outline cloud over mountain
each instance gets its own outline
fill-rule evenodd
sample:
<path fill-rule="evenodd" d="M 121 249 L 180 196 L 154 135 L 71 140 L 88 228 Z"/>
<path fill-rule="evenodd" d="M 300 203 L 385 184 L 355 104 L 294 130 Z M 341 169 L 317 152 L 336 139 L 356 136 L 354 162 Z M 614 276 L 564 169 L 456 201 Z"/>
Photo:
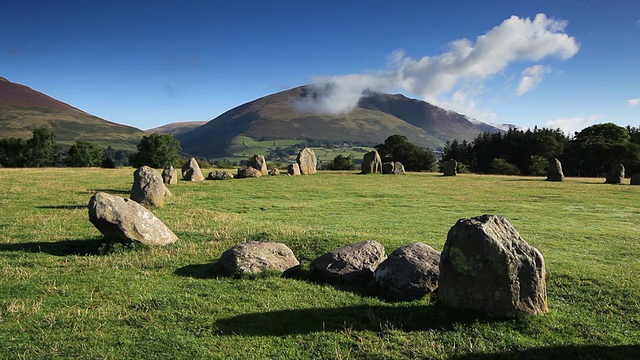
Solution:
<path fill-rule="evenodd" d="M 538 14 L 534 19 L 512 16 L 483 35 L 477 37 L 474 43 L 467 39 L 456 40 L 450 43 L 446 52 L 433 56 L 425 56 L 418 59 L 406 56 L 402 50 L 392 53 L 389 58 L 389 68 L 378 72 L 340 76 L 318 77 L 313 80 L 316 90 L 313 95 L 297 103 L 298 109 L 322 113 L 335 114 L 349 112 L 355 108 L 359 99 L 369 92 L 387 92 L 393 89 L 401 89 L 421 97 L 424 100 L 436 104 L 446 104 L 455 111 L 462 107 L 465 113 L 476 107 L 472 96 L 474 89 L 465 90 L 464 84 L 468 82 L 481 82 L 502 71 L 516 61 L 537 61 L 549 57 L 556 57 L 565 60 L 574 56 L 579 50 L 579 45 L 574 37 L 567 35 L 564 31 L 567 25 L 567 21 L 550 18 L 543 14 Z M 546 68 L 533 66 L 523 76 L 529 79 L 521 83 L 517 91 L 523 94 L 539 82 Z"/>

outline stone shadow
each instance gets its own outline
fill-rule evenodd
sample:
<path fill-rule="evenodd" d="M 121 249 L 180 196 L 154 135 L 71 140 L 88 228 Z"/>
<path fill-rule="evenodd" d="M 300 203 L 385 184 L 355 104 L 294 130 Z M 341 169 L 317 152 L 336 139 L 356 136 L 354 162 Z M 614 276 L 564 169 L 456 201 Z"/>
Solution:
<path fill-rule="evenodd" d="M 69 240 L 54 242 L 32 242 L 22 243 L 0 244 L 0 251 L 4 251 L 40 253 L 44 253 L 57 256 L 68 256 L 77 255 L 81 256 L 102 255 L 108 252 L 111 245 L 113 244 L 101 238 L 99 239 L 91 239 Z"/>
<path fill-rule="evenodd" d="M 112 189 L 91 189 L 87 191 L 89 191 L 94 193 L 103 192 L 110 194 L 119 194 L 130 195 L 130 190 Z"/>
<path fill-rule="evenodd" d="M 447 309 L 439 303 L 427 305 L 393 306 L 353 306 L 333 308 L 319 308 L 297 309 L 245 314 L 240 315 L 216 321 L 215 325 L 221 334 L 229 336 L 237 335 L 258 336 L 283 336 L 304 334 L 320 332 L 336 332 L 348 330 L 366 330 L 378 332 L 387 329 L 392 329 L 410 332 L 414 331 L 433 330 L 452 331 L 458 324 L 487 323 L 502 321 L 465 311 Z"/>
<path fill-rule="evenodd" d="M 223 276 L 220 266 L 215 261 L 210 263 L 200 264 L 193 264 L 185 266 L 175 270 L 174 274 L 181 276 L 194 278 L 199 279 L 209 279 L 221 277 Z"/>
<path fill-rule="evenodd" d="M 87 209 L 89 205 L 83 204 L 85 205 L 61 205 L 41 206 L 35 206 L 35 208 L 42 209 L 57 209 L 68 210 Z"/>
<path fill-rule="evenodd" d="M 640 345 L 621 345 L 613 346 L 591 345 L 563 345 L 561 346 L 555 346 L 534 348 L 523 350 L 518 350 L 496 353 L 476 354 L 468 354 L 450 357 L 449 360 L 488 360 L 511 359 L 559 359 L 618 359 L 622 360 L 633 359 L 640 359 Z"/>

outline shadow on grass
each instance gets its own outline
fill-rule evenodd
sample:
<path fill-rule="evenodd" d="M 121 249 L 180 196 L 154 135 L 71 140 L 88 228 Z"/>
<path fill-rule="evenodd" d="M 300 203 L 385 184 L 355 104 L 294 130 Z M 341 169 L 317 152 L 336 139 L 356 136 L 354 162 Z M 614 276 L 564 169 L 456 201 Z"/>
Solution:
<path fill-rule="evenodd" d="M 439 303 L 431 305 L 391 306 L 353 306 L 333 308 L 320 308 L 298 309 L 246 314 L 218 320 L 215 324 L 222 335 L 277 336 L 282 336 L 320 332 L 360 331 L 364 330 L 375 331 L 394 330 L 409 331 L 436 330 L 451 331 L 461 324 L 486 323 L 500 321 L 491 318 L 481 317 L 477 314 L 447 309 Z"/>
<path fill-rule="evenodd" d="M 631 359 L 640 359 L 640 345 L 625 345 L 611 346 L 589 345 L 568 345 L 564 346 L 541 347 L 523 350 L 498 353 L 474 354 L 455 356 L 448 358 L 451 360 L 482 360 L 505 359 L 618 359 L 622 360 Z"/>
<path fill-rule="evenodd" d="M 115 189 L 92 189 L 88 191 L 97 193 L 99 192 L 103 192 L 111 194 L 124 194 L 129 195 L 130 193 L 131 192 L 127 190 Z"/>
<path fill-rule="evenodd" d="M 84 205 L 65 205 L 45 206 L 37 206 L 34 208 L 43 209 L 55 209 L 72 210 L 83 209 L 87 209 L 88 206 L 86 204 Z"/>
<path fill-rule="evenodd" d="M 54 242 L 32 242 L 24 243 L 0 244 L 0 251 L 17 251 L 37 253 L 44 253 L 52 255 L 61 256 L 82 255 L 80 256 L 91 255 L 100 255 L 105 253 L 105 247 L 109 244 L 103 239 L 86 239 L 82 240 L 69 240 Z"/>
<path fill-rule="evenodd" d="M 185 266 L 178 269 L 174 271 L 175 275 L 200 279 L 208 279 L 215 278 L 223 276 L 222 272 L 217 262 L 210 262 L 212 263 L 200 264 L 194 264 Z"/>

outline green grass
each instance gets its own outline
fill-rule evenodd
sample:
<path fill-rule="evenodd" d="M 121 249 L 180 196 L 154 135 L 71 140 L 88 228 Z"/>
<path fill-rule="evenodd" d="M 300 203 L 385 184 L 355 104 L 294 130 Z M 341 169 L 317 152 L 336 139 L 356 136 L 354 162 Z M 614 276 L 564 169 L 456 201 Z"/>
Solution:
<path fill-rule="evenodd" d="M 86 203 L 97 190 L 128 197 L 134 168 L 117 169 L 0 169 L 0 358 L 156 359 L 247 358 L 316 359 L 513 358 L 637 358 L 640 354 L 640 237 L 638 233 L 640 187 L 605 185 L 602 179 L 569 179 L 561 183 L 544 182 L 541 178 L 464 175 L 449 179 L 436 174 L 358 175 L 353 172 L 324 172 L 311 176 L 282 176 L 228 181 L 182 182 L 170 188 L 176 196 L 155 212 L 181 239 L 167 248 L 121 247 L 105 252 L 100 235 L 88 220 Z M 229 247 L 250 240 L 272 240 L 288 244 L 306 268 L 314 258 L 333 248 L 368 239 L 380 241 L 389 253 L 401 245 L 421 241 L 441 250 L 450 228 L 459 218 L 495 213 L 508 218 L 525 240 L 540 250 L 547 262 L 550 314 L 503 321 L 448 310 L 430 298 L 390 304 L 368 294 L 368 289 L 317 284 L 302 280 L 272 276 L 239 279 L 214 276 L 212 263 Z"/>

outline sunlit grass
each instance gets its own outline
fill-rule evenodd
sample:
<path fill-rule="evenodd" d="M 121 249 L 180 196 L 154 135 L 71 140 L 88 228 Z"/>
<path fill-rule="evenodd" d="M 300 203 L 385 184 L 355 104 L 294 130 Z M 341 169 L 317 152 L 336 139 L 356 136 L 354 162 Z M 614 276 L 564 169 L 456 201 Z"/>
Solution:
<path fill-rule="evenodd" d="M 569 179 L 561 183 L 544 182 L 542 178 L 463 175 L 449 179 L 436 174 L 358 175 L 354 172 L 324 172 L 311 176 L 284 176 L 226 181 L 182 182 L 170 188 L 176 196 L 155 212 L 181 239 L 167 248 L 121 247 L 109 252 L 95 251 L 102 238 L 88 220 L 86 204 L 96 190 L 128 197 L 134 168 L 114 169 L 0 169 L 0 331 L 3 335 L 0 358 L 213 358 L 353 359 L 444 358 L 477 354 L 548 358 L 604 357 L 625 358 L 637 353 L 640 334 L 640 249 L 638 232 L 640 187 L 604 185 L 602 179 Z M 266 277 L 236 279 L 215 276 L 212 263 L 229 247 L 249 240 L 278 241 L 289 245 L 306 268 L 314 258 L 331 249 L 370 238 L 384 244 L 388 252 L 417 240 L 442 250 L 448 230 L 459 218 L 491 213 L 505 216 L 529 243 L 539 249 L 547 261 L 550 313 L 545 316 L 499 321 L 449 311 L 430 298 L 411 302 L 387 303 L 369 294 L 369 289 L 315 284 L 301 279 Z"/>

